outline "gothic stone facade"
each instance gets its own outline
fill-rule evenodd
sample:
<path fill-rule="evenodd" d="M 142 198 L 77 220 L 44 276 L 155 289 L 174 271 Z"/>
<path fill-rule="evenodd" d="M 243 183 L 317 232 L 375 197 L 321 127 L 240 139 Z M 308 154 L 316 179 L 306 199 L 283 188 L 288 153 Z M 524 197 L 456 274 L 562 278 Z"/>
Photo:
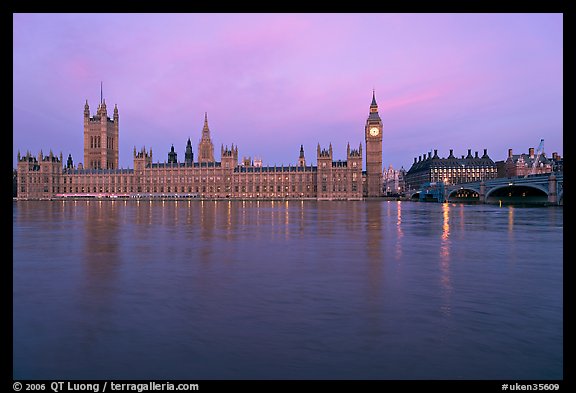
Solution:
<path fill-rule="evenodd" d="M 194 198 L 281 199 L 291 198 L 298 199 L 352 200 L 361 199 L 366 195 L 378 196 L 381 189 L 382 139 L 381 135 L 382 125 L 378 114 L 374 95 L 366 125 L 366 141 L 371 153 L 367 158 L 368 174 L 362 171 L 362 143 L 357 150 L 347 146 L 346 161 L 334 161 L 331 143 L 327 150 L 318 145 L 316 155 L 318 165 L 307 165 L 302 145 L 297 165 L 281 166 L 261 166 L 245 161 L 240 165 L 238 159 L 238 146 L 221 147 L 220 160 L 216 162 L 206 113 L 198 150 L 198 161 L 194 162 L 190 140 L 187 145 L 185 161 L 179 163 L 172 148 L 167 163 L 154 163 L 152 149 L 133 150 L 134 169 L 118 169 L 118 110 L 115 106 L 113 120 L 107 117 L 105 101 L 99 105 L 97 114 L 91 118 L 87 102 L 84 113 L 84 165 L 74 166 L 70 155 L 65 166 L 61 154 L 57 158 L 52 152 L 46 157 L 41 151 L 36 158 L 29 151 L 23 156 L 18 155 L 18 199 L 89 198 L 113 198 L 124 197 L 147 198 Z"/>

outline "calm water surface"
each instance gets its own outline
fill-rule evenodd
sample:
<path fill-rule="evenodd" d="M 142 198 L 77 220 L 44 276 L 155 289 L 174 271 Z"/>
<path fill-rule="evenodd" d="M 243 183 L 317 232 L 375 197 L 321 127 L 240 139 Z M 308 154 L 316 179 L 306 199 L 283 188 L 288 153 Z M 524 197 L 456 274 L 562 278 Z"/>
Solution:
<path fill-rule="evenodd" d="M 338 379 L 562 379 L 563 360 L 562 301 L 563 208 L 530 208 L 378 201 L 337 202 L 61 201 L 20 201 L 13 204 L 13 229 L 14 379 Z"/>

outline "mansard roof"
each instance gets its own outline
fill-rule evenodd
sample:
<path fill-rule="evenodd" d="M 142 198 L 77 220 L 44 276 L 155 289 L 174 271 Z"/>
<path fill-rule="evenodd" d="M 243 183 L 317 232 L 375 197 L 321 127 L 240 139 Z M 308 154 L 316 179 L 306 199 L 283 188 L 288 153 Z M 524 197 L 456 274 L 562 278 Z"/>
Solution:
<path fill-rule="evenodd" d="M 527 153 L 521 153 L 523 154 L 512 155 L 511 159 L 509 156 L 506 161 L 512 160 L 512 162 L 516 163 L 521 159 L 530 166 L 532 166 L 534 161 L 536 157 L 536 155 L 535 154 L 533 158 Z M 542 153 L 539 159 L 539 163 L 548 164 L 552 164 L 552 160 L 546 157 L 544 153 Z"/>
<path fill-rule="evenodd" d="M 465 158 L 435 158 L 426 158 L 413 164 L 407 173 L 412 173 L 437 168 L 447 168 L 470 167 L 495 167 L 495 164 L 492 159 L 479 157 Z"/>

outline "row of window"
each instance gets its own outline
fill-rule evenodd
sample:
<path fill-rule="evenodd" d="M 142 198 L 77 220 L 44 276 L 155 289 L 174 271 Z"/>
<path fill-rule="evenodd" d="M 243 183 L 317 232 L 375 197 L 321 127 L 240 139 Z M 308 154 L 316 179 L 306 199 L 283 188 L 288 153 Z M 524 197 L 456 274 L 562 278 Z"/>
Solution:
<path fill-rule="evenodd" d="M 268 180 L 272 180 L 276 177 L 279 182 L 284 178 L 285 181 L 291 180 L 292 182 L 299 181 L 310 181 L 317 175 L 315 173 L 302 174 L 280 175 L 253 173 L 249 174 L 245 173 L 234 174 L 234 179 L 254 179 L 254 181 Z M 146 178 L 161 178 L 176 179 L 180 178 L 180 182 L 185 182 L 189 179 L 198 179 L 200 176 L 193 176 L 178 174 L 174 174 L 163 172 L 159 173 L 146 173 Z M 221 176 L 215 176 L 214 172 L 211 177 L 210 174 L 200 174 L 203 179 L 208 177 L 211 181 L 216 177 L 219 181 Z M 142 172 L 140 176 L 144 176 Z"/>
<path fill-rule="evenodd" d="M 91 136 L 90 139 L 90 148 L 101 148 L 101 136 Z M 106 137 L 107 144 L 107 148 L 110 149 L 114 149 L 114 142 L 115 142 L 113 137 Z"/>
<path fill-rule="evenodd" d="M 129 176 L 121 177 L 112 177 L 95 176 L 89 177 L 85 176 L 73 177 L 64 176 L 63 179 L 63 184 L 83 184 L 94 183 L 125 184 L 134 182 L 138 183 L 141 181 L 144 183 L 178 183 L 178 179 L 180 183 L 219 182 L 223 180 L 221 176 L 185 177 L 176 178 L 170 177 L 162 177 L 142 178 Z M 226 182 L 243 183 L 247 182 L 252 183 L 272 182 L 276 181 L 281 182 L 286 181 L 294 183 L 298 180 L 300 183 L 305 182 L 312 182 L 315 178 L 315 176 L 308 175 L 304 177 L 300 174 L 297 179 L 293 176 L 289 177 L 277 176 L 277 180 L 275 176 L 255 176 L 243 177 L 235 176 L 231 179 L 230 177 L 226 177 Z M 353 174 L 352 179 L 357 180 L 357 174 Z M 339 181 L 342 179 L 334 177 L 334 179 Z M 346 175 L 342 178 L 346 181 Z"/>
<path fill-rule="evenodd" d="M 496 172 L 496 168 L 434 168 L 433 171 L 436 172 L 487 172 Z"/>
<path fill-rule="evenodd" d="M 269 189 L 266 185 L 260 186 L 207 186 L 203 186 L 187 187 L 183 186 L 151 187 L 119 187 L 87 186 L 63 187 L 63 192 L 76 193 L 87 193 L 92 192 L 109 193 L 136 192 L 144 192 L 151 193 L 166 192 L 170 193 L 175 192 L 187 193 L 197 192 L 195 193 L 215 192 L 219 193 L 223 191 L 228 193 L 232 192 L 254 192 L 258 193 L 263 192 L 303 192 L 316 192 L 316 186 L 309 185 L 296 187 L 297 186 L 270 186 Z M 60 192 L 60 187 L 53 187 L 53 192 Z M 23 186 L 20 191 L 24 192 L 26 191 Z"/>
<path fill-rule="evenodd" d="M 332 191 L 335 192 L 347 192 L 347 190 L 346 186 L 336 185 L 334 184 L 332 187 Z M 355 183 L 353 183 L 351 187 L 351 191 L 353 192 L 357 192 L 358 190 L 357 184 Z M 322 192 L 327 192 L 327 188 L 328 188 L 326 184 L 322 184 L 321 187 Z"/>

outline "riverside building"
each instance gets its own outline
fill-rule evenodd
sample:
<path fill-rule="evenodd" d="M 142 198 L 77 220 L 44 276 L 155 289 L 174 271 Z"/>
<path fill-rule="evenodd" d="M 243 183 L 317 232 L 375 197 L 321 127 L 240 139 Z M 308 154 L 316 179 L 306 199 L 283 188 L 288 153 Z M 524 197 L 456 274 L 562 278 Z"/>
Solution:
<path fill-rule="evenodd" d="M 191 140 L 187 140 L 184 161 L 179 161 L 173 146 L 168 154 L 168 163 L 154 163 L 152 148 L 133 149 L 133 169 L 118 169 L 119 149 L 119 111 L 115 105 L 112 118 L 108 117 L 105 100 L 101 100 L 96 113 L 91 116 L 88 101 L 84 105 L 84 162 L 75 166 L 71 155 L 63 162 L 62 152 L 57 157 L 51 150 L 47 156 L 41 151 L 35 156 L 28 152 L 24 155 L 18 154 L 17 181 L 17 197 L 22 199 L 87 198 L 176 198 L 287 199 L 351 200 L 382 196 L 382 122 L 379 116 L 374 92 L 364 130 L 366 153 L 366 172 L 363 171 L 363 147 L 361 142 L 357 148 L 346 147 L 346 160 L 334 160 L 332 144 L 323 149 L 319 143 L 316 150 L 316 165 L 308 164 L 302 144 L 297 159 L 297 164 L 285 166 L 263 166 L 261 160 L 244 159 L 239 163 L 237 145 L 221 146 L 219 162 L 216 157 L 206 112 L 195 161 Z"/>
<path fill-rule="evenodd" d="M 406 190 L 418 190 L 422 184 L 430 182 L 442 182 L 447 185 L 452 184 L 458 184 L 492 179 L 497 177 L 497 167 L 493 160 L 488 156 L 487 149 L 484 149 L 484 153 L 480 158 L 476 150 L 474 157 L 469 148 L 467 156 L 462 155 L 461 158 L 454 157 L 453 149 L 450 149 L 449 156 L 445 158 L 440 158 L 436 149 L 433 156 L 431 151 L 414 159 L 412 166 L 405 175 L 405 182 Z"/>

